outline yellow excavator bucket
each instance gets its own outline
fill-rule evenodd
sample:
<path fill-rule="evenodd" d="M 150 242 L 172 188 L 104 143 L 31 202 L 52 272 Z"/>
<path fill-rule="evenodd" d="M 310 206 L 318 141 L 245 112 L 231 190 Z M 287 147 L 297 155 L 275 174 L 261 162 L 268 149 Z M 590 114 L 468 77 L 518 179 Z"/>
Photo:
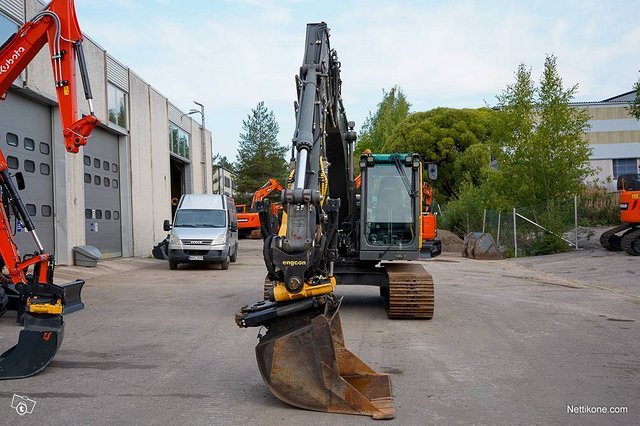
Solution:
<path fill-rule="evenodd" d="M 310 410 L 346 414 L 368 415 L 375 419 L 392 419 L 395 415 L 390 378 L 388 374 L 377 373 L 346 348 L 339 315 L 339 303 L 334 305 L 327 303 L 324 312 L 320 311 L 307 312 L 303 315 L 278 318 L 270 323 L 268 332 L 261 339 L 256 348 L 256 354 L 259 368 L 265 382 L 272 393 L 281 400 L 291 405 Z"/>

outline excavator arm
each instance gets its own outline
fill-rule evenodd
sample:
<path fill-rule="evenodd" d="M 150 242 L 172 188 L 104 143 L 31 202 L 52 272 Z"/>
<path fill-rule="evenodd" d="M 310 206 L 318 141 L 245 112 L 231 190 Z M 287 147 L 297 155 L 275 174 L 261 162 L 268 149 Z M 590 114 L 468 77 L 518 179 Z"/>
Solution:
<path fill-rule="evenodd" d="M 284 189 L 280 183 L 276 179 L 270 178 L 264 185 L 255 192 L 252 199 L 251 208 L 255 210 L 257 203 L 264 200 L 264 198 L 268 196 L 271 192 L 276 191 L 283 191 Z"/>
<path fill-rule="evenodd" d="M 2 196 L 2 207 L 0 211 L 0 255 L 9 277 L 4 277 L 1 291 L 5 292 L 18 312 L 18 320 L 26 325 L 20 334 L 19 343 L 0 356 L 0 379 L 11 379 L 28 377 L 44 369 L 55 355 L 62 342 L 64 323 L 61 315 L 84 308 L 79 294 L 85 281 L 79 280 L 62 286 L 53 284 L 54 257 L 46 253 L 11 175 L 4 154 L 0 151 L 0 192 Z M 82 36 L 77 20 L 73 0 L 53 0 L 17 31 L 0 49 L 0 95 L 4 97 L 11 85 L 44 46 L 48 43 L 66 151 L 72 153 L 77 153 L 99 121 L 94 115 L 87 69 L 82 48 Z M 38 250 L 22 257 L 13 239 L 9 218 L 9 211 L 13 212 L 33 238 Z M 89 103 L 90 114 L 78 119 L 75 62 L 79 64 L 85 95 Z"/>
<path fill-rule="evenodd" d="M 338 225 L 344 221 L 354 220 L 355 188 L 352 155 L 355 138 L 354 124 L 347 121 L 341 97 L 340 63 L 336 51 L 329 47 L 329 30 L 325 23 L 307 24 L 304 61 L 296 80 L 298 99 L 295 104 L 296 124 L 292 147 L 291 175 L 282 194 L 283 220 L 279 234 L 265 237 L 263 253 L 268 274 L 265 283 L 265 300 L 243 307 L 236 317 L 236 322 L 240 327 L 263 326 L 268 330 L 255 349 L 258 365 L 267 386 L 276 397 L 292 405 L 311 410 L 350 414 L 369 415 L 376 419 L 394 418 L 394 412 L 389 375 L 375 372 L 345 347 L 339 315 L 340 300 L 333 293 L 336 283 L 333 273 L 334 263 L 338 255 Z"/>

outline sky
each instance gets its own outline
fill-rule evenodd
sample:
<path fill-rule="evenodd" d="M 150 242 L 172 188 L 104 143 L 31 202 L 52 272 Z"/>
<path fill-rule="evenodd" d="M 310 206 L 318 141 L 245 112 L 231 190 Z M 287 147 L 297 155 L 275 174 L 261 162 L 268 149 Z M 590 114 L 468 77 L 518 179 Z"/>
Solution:
<path fill-rule="evenodd" d="M 243 121 L 261 100 L 273 112 L 280 127 L 278 142 L 290 147 L 295 125 L 293 103 L 296 99 L 294 79 L 302 62 L 307 23 L 325 21 L 331 30 L 330 46 L 336 50 L 342 65 L 342 95 L 349 121 L 355 121 L 358 130 L 380 101 L 384 90 L 400 85 L 412 106 L 411 111 L 425 111 L 436 107 L 471 108 L 496 105 L 496 96 L 514 81 L 516 68 L 522 63 L 531 68 L 534 79 L 539 80 L 546 54 L 557 56 L 558 69 L 566 88 L 578 84 L 577 101 L 602 100 L 631 90 L 640 75 L 640 28 L 637 24 L 640 8 L 638 0 L 594 1 L 544 0 L 514 1 L 487 0 L 427 1 L 332 0 L 318 1 L 292 0 L 74 0 L 82 31 L 120 62 L 127 66 L 184 112 L 196 107 L 193 100 L 205 105 L 206 126 L 212 133 L 213 151 L 235 161 Z"/>

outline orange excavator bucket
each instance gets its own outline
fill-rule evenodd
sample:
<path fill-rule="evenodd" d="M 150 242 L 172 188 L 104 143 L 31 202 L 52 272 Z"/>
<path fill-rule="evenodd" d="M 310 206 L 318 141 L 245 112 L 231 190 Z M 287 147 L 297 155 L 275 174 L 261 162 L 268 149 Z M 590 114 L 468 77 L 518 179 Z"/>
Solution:
<path fill-rule="evenodd" d="M 291 405 L 310 410 L 335 413 L 365 415 L 370 416 L 375 419 L 392 419 L 395 415 L 389 375 L 376 372 L 346 348 L 339 315 L 340 302 L 330 302 L 321 307 L 305 311 L 301 314 L 289 315 L 289 313 L 304 301 L 274 307 L 275 302 L 260 302 L 267 309 L 280 309 L 282 316 L 277 316 L 267 325 L 268 331 L 260 340 L 256 348 L 256 355 L 259 369 L 268 388 L 279 399 Z"/>

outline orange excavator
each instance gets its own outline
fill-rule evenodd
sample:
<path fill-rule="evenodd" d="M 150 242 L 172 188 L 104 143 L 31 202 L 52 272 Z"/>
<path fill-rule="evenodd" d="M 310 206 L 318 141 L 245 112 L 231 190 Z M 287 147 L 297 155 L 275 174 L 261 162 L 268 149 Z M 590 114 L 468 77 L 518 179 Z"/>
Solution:
<path fill-rule="evenodd" d="M 20 173 L 11 176 L 4 154 L 0 151 L 0 253 L 1 261 L 9 273 L 2 276 L 0 291 L 0 315 L 8 308 L 18 310 L 18 321 L 24 324 L 17 344 L 0 355 L 0 379 L 16 379 L 32 376 L 46 367 L 56 354 L 63 340 L 64 323 L 63 315 L 85 308 L 80 296 L 84 280 L 60 285 L 53 284 L 54 256 L 45 251 L 36 232 L 35 227 L 18 191 L 24 187 L 24 181 Z M 94 113 L 87 69 L 82 48 L 82 34 L 78 24 L 73 0 L 54 0 L 20 28 L 0 49 L 0 95 L 4 96 L 11 85 L 44 46 L 48 44 L 60 114 L 66 152 L 77 153 L 80 147 L 86 144 L 88 137 L 99 122 Z M 34 253 L 20 254 L 13 238 L 10 220 L 11 211 L 33 239 L 37 248 Z M 78 119 L 76 84 L 76 63 L 78 63 L 90 114 Z"/>
<path fill-rule="evenodd" d="M 249 208 L 245 205 L 237 205 L 238 230 L 240 238 L 261 238 L 261 223 L 259 215 L 258 207 L 273 191 L 282 191 L 284 188 L 276 179 L 270 178 L 265 184 L 254 193 L 251 204 Z M 267 209 L 269 213 L 269 221 L 271 226 L 277 229 L 278 225 L 278 211 L 282 209 L 281 204 L 271 202 Z"/>
<path fill-rule="evenodd" d="M 620 192 L 620 219 L 623 224 L 608 230 L 603 233 L 600 238 L 601 245 L 606 249 L 612 251 L 619 251 L 623 250 L 628 254 L 637 256 L 640 255 L 640 174 L 629 174 L 619 176 L 617 186 L 617 188 Z"/>

